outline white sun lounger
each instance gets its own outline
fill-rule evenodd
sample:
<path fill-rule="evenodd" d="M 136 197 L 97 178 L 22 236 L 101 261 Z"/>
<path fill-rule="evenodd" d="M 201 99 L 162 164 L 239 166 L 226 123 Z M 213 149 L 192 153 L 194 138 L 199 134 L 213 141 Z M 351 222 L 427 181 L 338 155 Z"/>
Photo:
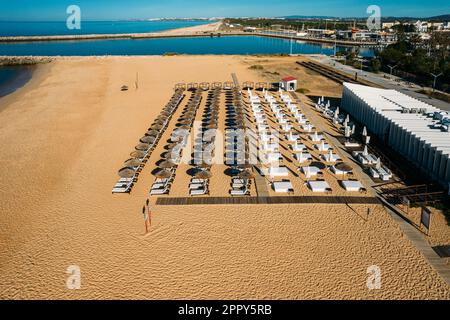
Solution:
<path fill-rule="evenodd" d="M 310 136 L 311 141 L 316 142 L 321 142 L 319 141 L 324 140 L 324 136 L 320 134 L 319 134 L 316 136 L 313 134 L 311 135 Z"/>
<path fill-rule="evenodd" d="M 358 192 L 362 189 L 364 188 L 362 184 L 358 181 L 342 181 L 342 185 L 345 190 L 349 192 Z"/>
<path fill-rule="evenodd" d="M 307 161 L 309 161 L 313 159 L 311 154 L 309 153 L 304 152 L 302 153 L 297 153 L 296 152 L 295 157 L 298 162 L 299 163 L 303 163 Z"/>
<path fill-rule="evenodd" d="M 284 181 L 282 182 L 274 182 L 272 186 L 273 186 L 274 191 L 277 193 L 287 193 L 295 191 L 293 189 L 292 183 L 289 181 Z"/>
<path fill-rule="evenodd" d="M 195 190 L 205 188 L 207 183 L 205 182 L 203 183 L 192 183 L 189 185 L 189 189 L 191 190 Z"/>
<path fill-rule="evenodd" d="M 249 192 L 248 188 L 244 187 L 244 188 L 236 190 L 231 190 L 230 192 L 231 196 L 244 196 L 249 195 L 250 191 Z"/>
<path fill-rule="evenodd" d="M 289 176 L 289 172 L 287 168 L 285 167 L 270 167 L 268 171 L 269 176 L 274 177 L 285 177 Z"/>
<path fill-rule="evenodd" d="M 323 157 L 323 158 L 326 162 L 330 162 L 331 163 L 336 162 L 342 158 L 338 157 L 340 156 L 336 154 L 329 155 L 331 154 L 325 154 L 321 156 Z"/>
<path fill-rule="evenodd" d="M 129 193 L 129 192 L 131 189 L 131 185 L 127 185 L 129 186 L 115 187 L 113 188 L 112 193 Z"/>
<path fill-rule="evenodd" d="M 190 194 L 191 196 L 195 196 L 206 195 L 208 193 L 208 189 L 205 187 L 206 188 L 198 189 L 190 190 Z"/>
<path fill-rule="evenodd" d="M 321 144 L 315 144 L 314 147 L 318 150 L 324 152 L 322 151 L 327 151 L 331 149 L 331 146 L 329 144 L 325 143 L 323 145 Z"/>
<path fill-rule="evenodd" d="M 302 172 L 306 175 L 309 175 L 309 177 L 313 177 L 318 175 L 321 172 L 319 168 L 314 166 L 309 166 L 305 167 L 302 167 L 300 168 Z"/>
<path fill-rule="evenodd" d="M 306 150 L 306 146 L 304 144 L 300 144 L 296 142 L 297 143 L 292 144 L 291 147 L 294 152 L 299 152 L 305 150 Z"/>
<path fill-rule="evenodd" d="M 308 184 L 309 188 L 314 192 L 318 192 L 317 193 L 321 192 L 325 192 L 331 190 L 329 184 L 325 181 L 309 181 Z"/>
<path fill-rule="evenodd" d="M 160 195 L 167 194 L 169 191 L 170 184 L 168 184 L 163 188 L 152 189 L 150 192 L 150 195 Z"/>

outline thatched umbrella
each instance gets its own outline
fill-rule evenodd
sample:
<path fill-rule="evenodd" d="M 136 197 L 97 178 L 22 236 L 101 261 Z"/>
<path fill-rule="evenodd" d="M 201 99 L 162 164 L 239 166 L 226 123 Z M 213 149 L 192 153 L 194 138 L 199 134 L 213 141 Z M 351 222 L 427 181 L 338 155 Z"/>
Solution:
<path fill-rule="evenodd" d="M 146 133 L 145 135 L 150 136 L 154 136 L 154 137 L 158 136 L 160 132 L 156 130 L 152 129 L 149 129 Z"/>
<path fill-rule="evenodd" d="M 155 142 L 156 140 L 156 138 L 152 136 L 143 136 L 140 140 L 140 142 L 148 144 L 151 144 Z"/>
<path fill-rule="evenodd" d="M 160 130 L 164 127 L 160 124 L 154 123 L 150 128 L 150 130 Z"/>
<path fill-rule="evenodd" d="M 238 164 L 238 167 L 244 169 L 248 169 L 253 168 L 253 165 L 249 163 L 246 163 L 242 164 Z"/>
<path fill-rule="evenodd" d="M 136 172 L 133 168 L 127 167 L 121 168 L 118 172 L 119 177 L 129 179 L 134 177 Z"/>
<path fill-rule="evenodd" d="M 165 124 L 165 120 L 159 119 L 155 119 L 156 120 L 152 123 L 156 124 L 163 125 Z"/>
<path fill-rule="evenodd" d="M 179 120 L 178 124 L 183 125 L 191 125 L 192 121 L 184 120 L 180 121 Z"/>
<path fill-rule="evenodd" d="M 131 152 L 130 155 L 131 157 L 139 159 L 144 158 L 146 156 L 146 152 L 142 151 L 136 151 L 138 150 Z"/>
<path fill-rule="evenodd" d="M 209 169 L 212 165 L 206 162 L 203 162 L 195 166 L 199 167 L 197 168 L 205 169 Z"/>
<path fill-rule="evenodd" d="M 164 179 L 168 178 L 172 176 L 172 173 L 169 171 L 165 169 L 158 169 L 153 173 L 157 178 Z"/>
<path fill-rule="evenodd" d="M 335 165 L 335 168 L 340 171 L 346 172 L 350 172 L 352 171 L 352 167 L 348 164 L 343 162 L 341 163 L 339 163 Z"/>
<path fill-rule="evenodd" d="M 182 148 L 181 143 L 177 142 L 174 142 L 167 145 L 167 150 L 173 150 L 175 148 Z"/>
<path fill-rule="evenodd" d="M 171 112 L 167 110 L 168 111 L 164 110 L 160 113 L 160 117 L 161 116 L 169 117 L 171 114 Z"/>
<path fill-rule="evenodd" d="M 133 167 L 138 167 L 143 163 L 139 160 L 134 158 L 132 159 L 128 159 L 130 160 L 125 161 L 124 165 L 126 166 L 124 167 L 128 167 L 135 168 Z"/>
<path fill-rule="evenodd" d="M 160 168 L 169 169 L 167 168 L 172 168 L 178 165 L 171 160 L 165 160 L 167 161 L 163 161 L 159 166 Z"/>
<path fill-rule="evenodd" d="M 255 176 L 252 172 L 248 170 L 246 170 L 242 171 L 239 175 L 239 177 L 242 179 L 251 179 L 255 178 Z"/>
<path fill-rule="evenodd" d="M 142 143 L 138 144 L 135 148 L 136 150 L 141 151 L 147 151 L 150 147 L 150 145 L 145 143 Z"/>
<path fill-rule="evenodd" d="M 316 161 L 314 162 L 313 162 L 309 165 L 312 167 L 316 167 L 321 170 L 325 169 L 326 167 L 326 165 L 321 162 Z"/>
<path fill-rule="evenodd" d="M 202 171 L 197 172 L 195 175 L 196 178 L 201 179 L 210 179 L 212 177 L 212 173 L 211 172 L 206 170 L 202 170 Z"/>

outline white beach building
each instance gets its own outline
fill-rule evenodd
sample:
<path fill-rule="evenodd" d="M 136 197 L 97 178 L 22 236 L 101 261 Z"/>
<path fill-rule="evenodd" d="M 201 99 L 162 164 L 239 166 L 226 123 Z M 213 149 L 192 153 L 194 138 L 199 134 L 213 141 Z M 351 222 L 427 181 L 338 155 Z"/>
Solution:
<path fill-rule="evenodd" d="M 431 179 L 446 188 L 450 188 L 450 132 L 445 131 L 445 126 L 441 124 L 442 120 L 437 120 L 433 117 L 435 112 L 443 111 L 397 91 L 375 88 L 348 83 L 344 83 L 343 95 L 341 104 L 342 108 L 349 113 L 358 121 L 367 127 L 370 132 L 411 162 Z"/>

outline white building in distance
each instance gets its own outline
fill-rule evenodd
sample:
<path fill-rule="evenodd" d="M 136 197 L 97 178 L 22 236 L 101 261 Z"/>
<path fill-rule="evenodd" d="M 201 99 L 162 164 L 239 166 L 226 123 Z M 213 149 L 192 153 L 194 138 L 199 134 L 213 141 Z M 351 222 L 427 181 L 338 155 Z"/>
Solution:
<path fill-rule="evenodd" d="M 344 87 L 341 107 L 360 123 L 366 126 L 368 130 L 385 144 L 400 154 L 431 179 L 447 189 L 450 189 L 450 134 L 449 130 L 450 120 L 450 114 L 395 90 L 380 89 L 354 84 L 344 83 Z"/>

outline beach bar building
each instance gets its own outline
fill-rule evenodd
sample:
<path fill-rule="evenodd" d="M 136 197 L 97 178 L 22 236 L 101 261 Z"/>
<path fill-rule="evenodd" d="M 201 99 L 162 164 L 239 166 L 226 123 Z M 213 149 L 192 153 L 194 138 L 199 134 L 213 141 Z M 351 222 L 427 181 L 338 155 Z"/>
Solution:
<path fill-rule="evenodd" d="M 281 89 L 285 90 L 286 91 L 296 91 L 297 89 L 297 78 L 291 76 L 287 76 L 289 77 L 286 77 L 281 80 L 279 85 Z"/>
<path fill-rule="evenodd" d="M 432 180 L 438 183 L 448 190 L 450 186 L 450 133 L 441 120 L 437 119 L 435 115 L 443 111 L 395 90 L 380 89 L 354 84 L 344 83 L 343 95 L 341 105 L 342 109 L 346 111 L 354 118 L 368 129 L 371 133 L 408 160 Z"/>

